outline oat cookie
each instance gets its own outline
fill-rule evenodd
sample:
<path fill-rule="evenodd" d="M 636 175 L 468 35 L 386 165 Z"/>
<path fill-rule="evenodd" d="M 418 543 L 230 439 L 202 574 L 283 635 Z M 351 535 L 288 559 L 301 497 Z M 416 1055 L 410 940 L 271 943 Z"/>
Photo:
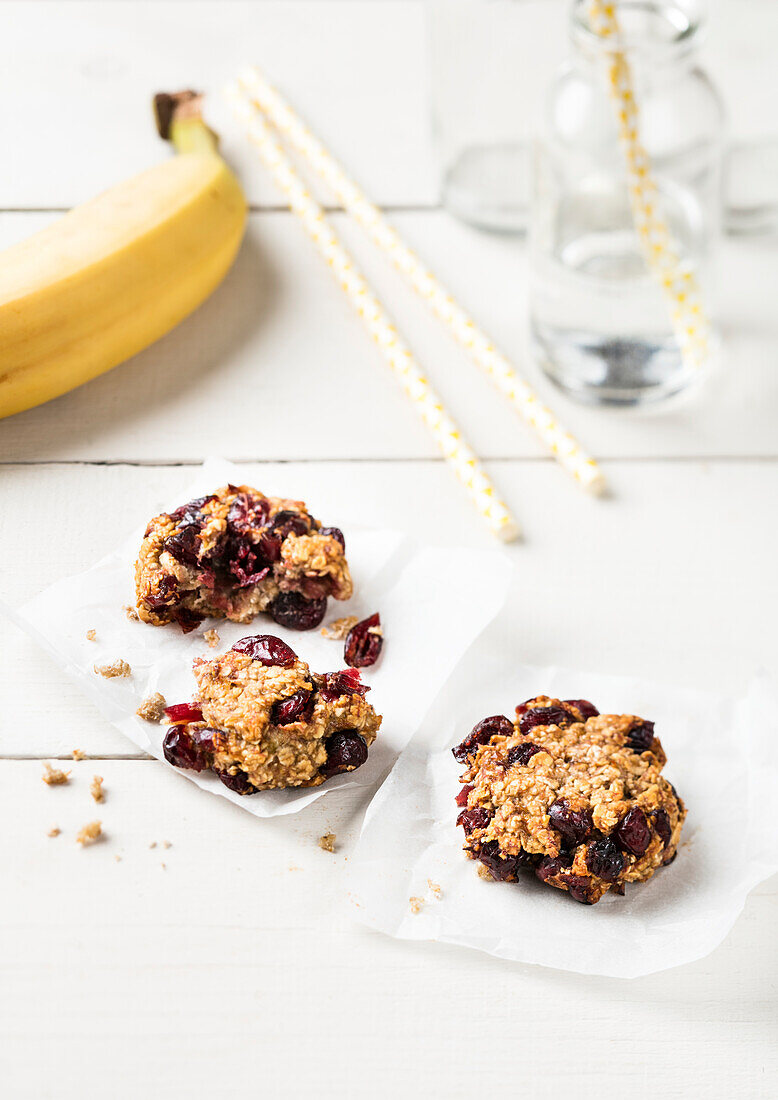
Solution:
<path fill-rule="evenodd" d="M 351 669 L 324 675 L 314 674 L 281 639 L 267 634 L 242 638 L 227 653 L 211 660 L 197 658 L 193 665 L 199 693 L 194 703 L 169 706 L 166 712 L 173 725 L 164 738 L 163 749 L 169 764 L 198 771 L 213 769 L 225 785 L 242 795 L 275 788 L 319 785 L 332 776 L 362 766 L 382 721 L 364 697 L 369 688 L 361 683 L 359 671 Z"/>
<path fill-rule="evenodd" d="M 593 905 L 610 889 L 623 895 L 625 883 L 643 882 L 675 857 L 686 810 L 674 787 L 659 773 L 667 760 L 660 741 L 654 736 L 654 723 L 635 716 L 601 714 L 589 701 L 537 697 L 517 707 L 515 722 L 500 714 L 483 720 L 453 752 L 467 766 L 462 778 L 464 785 L 456 800 L 461 809 L 457 822 L 465 830 L 467 856 L 480 861 L 497 881 L 516 881 L 521 870 L 533 871 L 543 882 L 569 892 L 576 901 Z"/>
<path fill-rule="evenodd" d="M 171 513 L 162 513 L 149 522 L 135 567 L 137 609 L 140 619 L 155 626 L 176 621 L 186 633 L 210 615 L 247 623 L 259 612 L 268 612 L 279 624 L 292 629 L 311 629 L 319 625 L 325 615 L 328 597 L 345 600 L 352 595 L 352 583 L 346 558 L 344 536 L 338 528 L 324 527 L 308 513 L 304 502 L 265 496 L 251 487 L 228 485 L 205 497 L 188 502 Z"/>

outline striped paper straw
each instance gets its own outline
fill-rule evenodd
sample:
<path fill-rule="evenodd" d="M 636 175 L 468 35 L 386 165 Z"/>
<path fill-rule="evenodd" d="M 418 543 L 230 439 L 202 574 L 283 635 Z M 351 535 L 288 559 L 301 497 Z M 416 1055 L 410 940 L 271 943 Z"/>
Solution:
<path fill-rule="evenodd" d="M 696 275 L 690 261 L 682 259 L 661 212 L 661 201 L 656 183 L 652 175 L 650 161 L 639 135 L 639 116 L 629 63 L 619 44 L 621 32 L 615 4 L 609 0 L 589 0 L 588 15 L 592 29 L 602 40 L 612 40 L 615 46 L 609 56 L 608 76 L 610 92 L 616 106 L 619 135 L 625 158 L 630 199 L 635 225 L 648 267 L 659 283 L 668 301 L 672 323 L 684 363 L 695 370 L 703 366 L 709 354 L 709 322 L 704 309 Z"/>
<path fill-rule="evenodd" d="M 476 456 L 449 415 L 375 295 L 328 223 L 321 208 L 311 196 L 262 115 L 253 104 L 244 98 L 238 86 L 231 86 L 226 92 L 228 100 L 266 166 L 332 271 L 411 401 L 416 407 L 444 456 L 492 532 L 504 541 L 511 541 L 518 536 L 518 527 L 506 505 L 499 497 Z"/>
<path fill-rule="evenodd" d="M 256 67 L 250 67 L 240 78 L 240 84 L 275 127 L 306 160 L 331 189 L 345 209 L 361 224 L 375 244 L 388 254 L 394 264 L 468 352 L 475 363 L 484 370 L 521 415 L 534 429 L 559 462 L 585 488 L 598 492 L 604 487 L 604 479 L 596 463 L 561 425 L 509 362 L 392 228 L 377 207 L 371 203 L 335 159 L 314 136 L 275 88 L 271 86 Z"/>

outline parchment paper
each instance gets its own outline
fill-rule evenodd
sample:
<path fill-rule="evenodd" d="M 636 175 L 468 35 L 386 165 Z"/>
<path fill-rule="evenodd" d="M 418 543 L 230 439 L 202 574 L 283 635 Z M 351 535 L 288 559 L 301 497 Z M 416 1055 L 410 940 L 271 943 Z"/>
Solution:
<path fill-rule="evenodd" d="M 373 530 L 350 525 L 339 517 L 331 520 L 343 528 L 356 592 L 352 601 L 330 601 L 324 622 L 353 613 L 361 618 L 379 610 L 385 635 L 384 651 L 377 666 L 363 670 L 363 680 L 372 687 L 368 698 L 384 720 L 366 765 L 351 775 L 336 777 L 317 788 L 260 792 L 243 798 L 229 790 L 213 774 L 175 771 L 209 792 L 230 800 L 260 818 L 292 813 L 342 787 L 376 785 L 418 726 L 433 699 L 466 648 L 500 609 L 506 594 L 511 568 L 502 552 L 424 548 L 398 532 Z M 247 625 L 209 619 L 187 636 L 175 625 L 156 627 L 128 620 L 122 606 L 134 603 L 133 565 L 149 518 L 159 510 L 152 508 L 121 546 L 86 572 L 55 583 L 19 609 L 5 609 L 11 618 L 34 637 L 82 688 L 108 720 L 140 748 L 163 761 L 161 746 L 166 727 L 142 720 L 134 714 L 143 697 L 159 690 L 169 704 L 191 700 L 196 687 L 191 668 L 193 658 L 225 652 L 240 636 L 265 632 L 282 637 L 318 673 L 344 668 L 343 642 L 324 639 L 319 630 L 300 632 L 285 630 L 263 615 Z M 252 479 L 237 466 L 212 458 L 200 468 L 193 483 L 166 504 L 166 511 L 229 482 L 250 484 Z M 133 677 L 108 679 L 94 673 L 93 668 L 121 657 L 129 662 Z M 220 646 L 211 650 L 201 636 L 211 626 L 220 634 Z M 316 513 L 316 504 L 301 481 L 295 492 Z M 467 577 L 467 603 L 459 597 Z M 89 629 L 97 631 L 95 643 L 85 637 Z M 272 485 L 256 487 L 272 494 Z"/>
<path fill-rule="evenodd" d="M 472 646 L 444 687 L 420 729 L 369 806 L 351 868 L 350 889 L 357 919 L 392 936 L 405 939 L 434 940 L 475 948 L 501 958 L 590 974 L 635 977 L 705 957 L 721 942 L 734 923 L 751 888 L 778 869 L 775 808 L 778 785 L 778 700 L 774 686 L 763 676 L 756 678 L 745 698 L 733 701 L 629 679 L 518 665 L 512 655 L 489 645 L 488 633 Z M 463 833 L 455 824 L 461 768 L 449 751 L 481 717 L 497 713 L 513 714 L 514 705 L 539 694 L 563 698 L 589 698 L 602 712 L 633 713 L 652 719 L 669 759 L 664 771 L 686 802 L 689 810 L 676 860 L 645 884 L 628 885 L 624 898 L 608 893 L 595 907 L 578 904 L 564 892 L 545 886 L 529 874 L 516 885 L 482 880 L 462 851 Z M 422 911 L 414 913 L 408 901 L 414 896 L 423 899 Z M 439 898 L 427 882 L 440 886 Z"/>

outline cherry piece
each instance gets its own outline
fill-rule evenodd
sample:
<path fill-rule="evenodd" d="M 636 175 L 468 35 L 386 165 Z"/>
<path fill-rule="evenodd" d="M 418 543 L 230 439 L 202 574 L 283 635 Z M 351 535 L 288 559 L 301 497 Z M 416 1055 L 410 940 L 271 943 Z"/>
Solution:
<path fill-rule="evenodd" d="M 244 654 L 266 666 L 291 667 L 297 659 L 293 650 L 278 637 L 269 635 L 258 635 L 243 637 L 232 646 L 233 651 Z"/>
<path fill-rule="evenodd" d="M 349 632 L 346 639 L 344 653 L 345 662 L 352 667 L 368 667 L 374 665 L 380 655 L 383 645 L 383 637 L 380 631 L 380 615 L 376 613 L 356 624 Z"/>

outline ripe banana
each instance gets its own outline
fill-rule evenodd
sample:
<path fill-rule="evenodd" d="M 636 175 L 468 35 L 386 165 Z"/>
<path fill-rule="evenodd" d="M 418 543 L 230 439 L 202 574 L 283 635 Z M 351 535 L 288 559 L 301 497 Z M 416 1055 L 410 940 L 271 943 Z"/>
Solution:
<path fill-rule="evenodd" d="M 216 151 L 216 138 L 202 121 L 191 93 L 183 95 L 184 117 L 177 120 L 178 97 L 157 97 L 159 131 L 181 150 L 179 154 L 87 202 L 34 236 L 0 253 L 0 419 L 46 401 L 105 372 L 151 344 L 193 311 L 222 280 L 236 255 L 245 227 L 247 205 L 238 181 Z M 169 112 L 163 120 L 160 105 Z"/>

